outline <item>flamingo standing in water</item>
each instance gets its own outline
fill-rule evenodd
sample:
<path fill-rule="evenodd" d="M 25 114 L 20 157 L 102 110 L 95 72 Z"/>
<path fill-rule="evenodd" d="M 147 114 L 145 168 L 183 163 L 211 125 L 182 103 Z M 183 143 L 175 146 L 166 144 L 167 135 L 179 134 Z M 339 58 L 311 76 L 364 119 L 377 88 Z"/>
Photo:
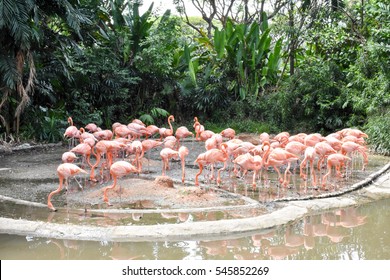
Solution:
<path fill-rule="evenodd" d="M 204 165 L 212 164 L 212 175 L 211 179 L 213 179 L 213 165 L 218 162 L 220 162 L 224 164 L 224 166 L 218 170 L 217 177 L 217 184 L 219 185 L 221 181 L 220 174 L 226 167 L 229 156 L 227 152 L 227 146 L 226 142 L 221 144 L 221 149 L 217 149 L 215 148 L 207 151 L 199 155 L 195 161 L 199 166 L 200 171 L 196 174 L 195 181 L 195 186 L 199 186 L 198 176 L 202 173 Z"/>
<path fill-rule="evenodd" d="M 319 157 L 319 159 L 317 163 L 317 169 L 320 170 L 321 170 L 321 166 L 323 162 L 328 155 L 337 153 L 337 151 L 333 149 L 331 145 L 326 142 L 319 142 L 315 144 L 314 147 L 316 153 Z"/>
<path fill-rule="evenodd" d="M 252 186 L 256 188 L 256 178 L 258 171 L 262 169 L 263 164 L 262 159 L 261 157 L 257 155 L 253 156 L 248 152 L 248 153 L 240 155 L 233 161 L 236 164 L 240 166 L 243 172 L 243 177 L 248 170 L 253 170 L 254 172 L 252 182 Z"/>
<path fill-rule="evenodd" d="M 118 152 L 120 150 L 125 148 L 126 144 L 113 140 L 102 140 L 98 142 L 97 142 L 95 146 L 95 151 L 93 148 L 92 153 L 96 156 L 96 160 L 95 164 L 91 167 L 90 180 L 95 181 L 96 181 L 94 173 L 95 168 L 99 165 L 102 155 L 106 154 L 107 158 L 106 161 L 106 165 L 108 168 L 111 167 L 113 161 L 114 153 Z M 103 172 L 103 167 L 101 167 L 101 175 Z"/>
<path fill-rule="evenodd" d="M 366 147 L 351 141 L 346 141 L 348 142 L 344 142 L 341 147 L 341 153 L 344 155 L 350 155 L 354 152 L 356 152 L 360 153 L 363 157 L 363 164 L 362 171 L 364 171 L 366 166 L 368 163 L 368 158 L 366 152 Z"/>
<path fill-rule="evenodd" d="M 316 183 L 316 178 L 314 166 L 314 163 L 316 155 L 314 147 L 308 146 L 310 147 L 307 147 L 304 153 L 304 158 L 300 165 L 300 177 L 304 180 L 308 179 L 307 178 L 307 175 L 303 172 L 303 168 L 306 167 L 307 163 L 308 160 L 309 162 L 309 167 L 312 180 L 312 183 L 315 187 Z"/>
<path fill-rule="evenodd" d="M 334 166 L 336 170 L 336 173 L 338 177 L 342 177 L 341 171 L 341 167 L 344 165 L 346 161 L 350 161 L 352 159 L 342 154 L 336 153 L 337 154 L 332 154 L 328 156 L 327 161 L 327 173 L 323 176 L 322 181 L 322 186 L 324 187 L 326 184 L 327 177 L 331 174 L 332 168 Z"/>
<path fill-rule="evenodd" d="M 111 205 L 108 200 L 107 191 L 114 188 L 117 184 L 117 178 L 119 178 L 131 173 L 139 173 L 139 170 L 134 166 L 128 162 L 126 161 L 118 161 L 114 163 L 113 163 L 110 168 L 110 173 L 113 179 L 113 183 L 112 185 L 105 188 L 104 187 L 103 196 L 103 201 L 107 203 L 110 207 Z"/>
<path fill-rule="evenodd" d="M 270 144 L 267 140 L 263 145 L 264 147 L 267 146 L 268 148 L 265 153 L 263 159 L 263 165 L 267 168 L 269 167 L 267 166 L 272 166 L 276 172 L 277 172 L 279 177 L 279 181 L 283 186 L 287 187 L 288 183 L 289 185 L 289 181 L 287 178 L 287 174 L 290 173 L 291 175 L 290 168 L 291 162 L 295 161 L 299 159 L 300 158 L 293 154 L 288 152 L 282 148 L 276 148 L 272 150 L 271 151 Z M 286 164 L 287 162 L 287 167 L 285 172 L 284 175 L 284 180 L 282 177 L 280 171 L 278 167 L 283 165 Z"/>
<path fill-rule="evenodd" d="M 52 210 L 52 211 L 56 211 L 56 210 L 51 202 L 51 199 L 53 195 L 58 194 L 61 190 L 63 186 L 63 181 L 75 176 L 76 174 L 83 173 L 88 174 L 87 172 L 76 165 L 72 163 L 64 163 L 59 165 L 57 169 L 57 173 L 59 178 L 59 185 L 58 189 L 52 192 L 48 195 L 48 200 L 47 204 L 48 208 Z"/>

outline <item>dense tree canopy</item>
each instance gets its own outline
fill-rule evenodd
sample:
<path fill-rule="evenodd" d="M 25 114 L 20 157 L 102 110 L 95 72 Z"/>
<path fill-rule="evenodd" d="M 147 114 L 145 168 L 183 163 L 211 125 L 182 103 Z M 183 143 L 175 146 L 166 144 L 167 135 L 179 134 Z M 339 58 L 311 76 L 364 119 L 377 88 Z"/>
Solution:
<path fill-rule="evenodd" d="M 349 125 L 368 130 L 372 146 L 379 152 L 388 153 L 390 146 L 387 140 L 390 134 L 388 126 L 390 98 L 390 4 L 383 0 L 297 0 L 232 0 L 228 1 L 196 0 L 172 0 L 179 12 L 168 11 L 158 16 L 152 3 L 143 13 L 139 9 L 143 1 L 129 0 L 59 0 L 51 1 L 29 0 L 0 0 L 0 132 L 2 139 L 23 138 L 44 141 L 59 141 L 66 126 L 66 119 L 70 114 L 78 125 L 94 122 L 103 127 L 110 127 L 114 121 L 127 122 L 135 117 L 158 125 L 165 121 L 167 114 L 174 114 L 180 123 L 190 122 L 195 115 L 217 128 L 230 126 L 242 131 L 271 132 L 282 130 L 326 133 Z M 189 17 L 184 3 L 191 1 L 200 12 L 201 18 Z"/>

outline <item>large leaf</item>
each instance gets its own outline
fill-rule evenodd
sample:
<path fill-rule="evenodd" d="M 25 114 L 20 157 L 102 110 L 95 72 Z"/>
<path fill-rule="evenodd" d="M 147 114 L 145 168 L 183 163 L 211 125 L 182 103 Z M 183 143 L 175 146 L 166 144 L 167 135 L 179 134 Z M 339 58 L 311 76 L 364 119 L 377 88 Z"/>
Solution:
<path fill-rule="evenodd" d="M 215 51 L 217 52 L 217 56 L 220 60 L 223 57 L 225 49 L 225 42 L 226 38 L 225 31 L 223 30 L 219 31 L 217 28 L 214 33 L 214 43 Z"/>
<path fill-rule="evenodd" d="M 197 84 L 196 79 L 196 75 L 194 65 L 191 59 L 188 64 L 189 68 L 189 73 L 191 80 L 195 85 Z"/>
<path fill-rule="evenodd" d="M 269 56 L 268 67 L 269 71 L 267 73 L 273 77 L 275 76 L 278 70 L 280 60 L 281 54 L 280 56 L 282 45 L 282 39 L 280 39 L 276 42 L 273 53 Z"/>

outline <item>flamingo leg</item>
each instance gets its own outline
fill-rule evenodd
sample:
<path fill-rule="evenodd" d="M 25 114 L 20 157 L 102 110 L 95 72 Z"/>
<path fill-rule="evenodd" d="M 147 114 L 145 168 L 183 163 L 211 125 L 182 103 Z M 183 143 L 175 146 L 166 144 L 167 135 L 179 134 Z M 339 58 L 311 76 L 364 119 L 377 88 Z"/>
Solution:
<path fill-rule="evenodd" d="M 185 160 L 183 157 L 181 160 L 182 175 L 182 183 L 184 183 L 185 179 Z"/>
<path fill-rule="evenodd" d="M 332 166 L 329 162 L 328 164 L 328 169 L 327 173 L 323 176 L 322 183 L 323 188 L 326 184 L 327 177 L 331 174 Z"/>
<path fill-rule="evenodd" d="M 201 173 L 202 173 L 203 169 L 203 164 L 199 163 L 198 162 L 199 168 L 199 170 L 195 177 L 195 185 L 198 186 L 199 186 L 199 183 L 198 178 Z"/>
<path fill-rule="evenodd" d="M 95 173 L 94 172 L 95 168 L 99 165 L 101 157 L 100 153 L 97 153 L 96 157 L 96 161 L 94 165 L 93 164 L 91 168 L 90 179 L 92 181 L 96 181 L 95 177 Z"/>
<path fill-rule="evenodd" d="M 301 162 L 300 167 L 300 177 L 304 180 L 306 180 L 307 176 L 304 172 L 303 174 L 303 167 L 306 167 L 307 163 L 307 159 L 306 158 Z"/>
<path fill-rule="evenodd" d="M 288 162 L 288 165 L 284 174 L 284 177 L 283 186 L 287 187 L 287 186 L 289 183 L 291 173 L 290 168 L 291 164 L 292 163 Z"/>
<path fill-rule="evenodd" d="M 312 159 L 310 162 L 310 168 L 312 179 L 313 186 L 317 185 L 316 184 L 316 176 L 314 166 L 314 162 Z"/>
<path fill-rule="evenodd" d="M 221 182 L 221 180 L 220 175 L 221 171 L 225 170 L 227 165 L 227 163 L 225 160 L 224 165 L 224 166 L 218 170 L 217 175 L 217 183 L 218 187 Z"/>

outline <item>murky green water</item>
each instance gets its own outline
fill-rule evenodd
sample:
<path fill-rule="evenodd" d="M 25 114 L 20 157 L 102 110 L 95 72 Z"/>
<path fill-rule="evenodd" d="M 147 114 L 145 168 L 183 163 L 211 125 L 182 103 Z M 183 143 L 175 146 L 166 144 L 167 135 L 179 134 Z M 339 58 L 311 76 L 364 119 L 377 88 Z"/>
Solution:
<path fill-rule="evenodd" d="M 146 259 L 150 260 L 189 259 L 285 259 L 294 260 L 309 259 L 319 260 L 362 259 L 370 260 L 383 259 L 390 260 L 390 199 L 386 199 L 356 207 L 336 210 L 310 216 L 285 226 L 238 236 L 226 236 L 209 240 L 191 240 L 156 242 L 113 242 L 103 241 L 99 242 L 87 241 L 61 240 L 1 234 L 0 239 L 0 259 L 115 259 Z"/>

